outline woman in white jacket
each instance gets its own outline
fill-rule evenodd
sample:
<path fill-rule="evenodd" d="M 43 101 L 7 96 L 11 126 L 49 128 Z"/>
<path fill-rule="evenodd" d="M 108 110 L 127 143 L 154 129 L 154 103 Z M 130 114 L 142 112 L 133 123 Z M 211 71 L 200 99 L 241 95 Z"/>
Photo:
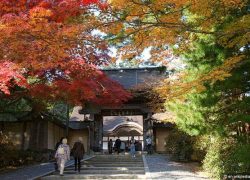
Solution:
<path fill-rule="evenodd" d="M 64 169 L 65 165 L 65 164 L 69 159 L 70 161 L 70 149 L 68 144 L 67 146 L 67 140 L 65 137 L 62 141 L 62 144 L 59 145 L 56 152 L 55 157 L 57 160 L 58 168 L 60 172 L 61 177 L 63 174 Z"/>

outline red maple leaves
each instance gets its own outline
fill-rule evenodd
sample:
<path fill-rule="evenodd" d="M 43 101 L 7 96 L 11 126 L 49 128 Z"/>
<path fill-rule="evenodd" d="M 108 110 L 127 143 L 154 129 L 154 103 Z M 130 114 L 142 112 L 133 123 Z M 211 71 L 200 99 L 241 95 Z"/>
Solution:
<path fill-rule="evenodd" d="M 20 69 L 13 63 L 6 61 L 0 63 L 0 91 L 1 91 L 6 94 L 10 95 L 10 88 L 16 85 L 23 87 L 28 87 L 28 85 L 27 81 L 20 71 Z"/>
<path fill-rule="evenodd" d="M 102 4 L 97 0 L 3 0 L 0 3 L 0 94 L 7 94 L 11 95 L 11 90 L 16 86 L 22 87 L 26 88 L 31 96 L 37 98 L 42 98 L 46 100 L 63 100 L 75 104 L 90 102 L 98 104 L 118 104 L 124 101 L 130 96 L 120 85 L 109 79 L 99 70 L 94 65 L 103 63 L 108 59 L 106 45 L 99 40 L 98 37 L 93 37 L 89 29 L 91 29 L 90 24 L 78 23 L 74 19 L 87 12 L 86 7 L 93 4 L 100 5 Z"/>
<path fill-rule="evenodd" d="M 114 106 L 119 105 L 124 102 L 131 97 L 131 94 L 124 90 L 123 87 L 116 82 L 108 78 L 103 72 L 99 70 L 94 66 L 86 63 L 82 59 L 77 59 L 69 62 L 60 67 L 60 71 L 61 72 L 57 71 L 46 73 L 51 75 L 51 84 L 37 83 L 33 85 L 30 89 L 31 95 L 35 97 L 41 97 L 49 101 L 56 101 L 54 100 L 66 101 L 74 105 L 78 104 L 80 105 L 84 102 L 89 102 L 100 105 L 108 105 Z M 54 93 L 47 93 L 52 92 Z"/>

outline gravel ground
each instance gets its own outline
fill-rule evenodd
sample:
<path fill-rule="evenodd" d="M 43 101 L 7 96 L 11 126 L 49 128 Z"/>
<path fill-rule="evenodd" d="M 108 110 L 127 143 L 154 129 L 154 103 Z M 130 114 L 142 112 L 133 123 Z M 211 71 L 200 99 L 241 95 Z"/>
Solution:
<path fill-rule="evenodd" d="M 188 180 L 200 180 L 209 179 L 204 175 L 196 171 L 200 168 L 199 167 L 198 163 L 184 163 L 174 162 L 170 160 L 168 156 L 164 155 L 146 155 L 145 157 L 147 162 L 149 173 L 148 172 L 149 179 L 160 179 L 173 180 L 177 179 Z"/>

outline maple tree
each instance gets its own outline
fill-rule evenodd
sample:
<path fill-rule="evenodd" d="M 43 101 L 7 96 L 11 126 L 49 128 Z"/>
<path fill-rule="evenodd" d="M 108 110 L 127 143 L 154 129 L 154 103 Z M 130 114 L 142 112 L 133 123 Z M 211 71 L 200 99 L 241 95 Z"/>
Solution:
<path fill-rule="evenodd" d="M 193 82 L 184 83 L 180 80 L 187 75 L 181 72 L 178 76 L 178 81 L 174 81 L 170 79 L 166 80 L 165 87 L 165 95 L 170 95 L 169 98 L 192 91 L 196 87 L 202 90 L 202 83 L 208 81 L 214 82 L 225 79 L 230 76 L 230 72 L 244 57 L 240 51 L 240 48 L 248 48 L 249 40 L 249 28 L 250 22 L 248 10 L 249 0 L 235 0 L 231 1 L 223 0 L 219 1 L 193 0 L 114 0 L 110 0 L 109 4 L 99 17 L 99 26 L 97 20 L 96 24 L 103 31 L 107 33 L 107 37 L 111 44 L 117 44 L 118 50 L 117 57 L 121 57 L 125 60 L 132 59 L 142 53 L 146 48 L 151 47 L 151 61 L 161 61 L 168 65 L 168 60 L 174 50 L 175 55 L 180 55 L 187 50 L 193 41 L 199 38 L 199 34 L 216 36 L 216 42 L 225 47 L 230 47 L 236 52 L 228 57 L 220 67 L 217 67 L 201 77 L 197 77 Z M 182 90 L 177 93 L 176 89 Z M 171 91 L 166 89 L 172 89 Z"/>
<path fill-rule="evenodd" d="M 119 85 L 115 82 L 109 79 L 96 66 L 104 63 L 109 60 L 107 46 L 99 37 L 92 35 L 93 27 L 90 22 L 85 22 L 85 16 L 89 16 L 88 7 L 93 5 L 98 6 L 102 5 L 99 1 L 95 0 L 4 0 L 0 2 L 0 87 L 1 97 L 6 97 L 6 95 L 14 95 L 17 87 L 22 87 L 24 92 L 29 95 L 51 101 L 58 100 L 63 100 L 75 104 L 83 104 L 88 101 L 105 104 L 119 104 L 127 99 L 130 95 Z"/>
<path fill-rule="evenodd" d="M 106 34 L 111 44 L 116 44 L 118 48 L 117 56 L 128 60 L 140 55 L 146 48 L 151 47 L 151 61 L 167 61 L 172 52 L 182 59 L 185 67 L 176 71 L 173 75 L 163 81 L 155 88 L 155 92 L 166 101 L 158 103 L 164 103 L 166 109 L 174 114 L 174 121 L 179 129 L 197 138 L 205 153 L 202 166 L 213 176 L 221 179 L 225 174 L 244 173 L 249 172 L 249 107 L 249 47 L 250 29 L 249 0 L 234 0 L 230 1 L 224 0 L 215 1 L 210 0 L 116 0 L 110 0 L 110 6 L 106 8 L 99 20 L 100 27 Z"/>

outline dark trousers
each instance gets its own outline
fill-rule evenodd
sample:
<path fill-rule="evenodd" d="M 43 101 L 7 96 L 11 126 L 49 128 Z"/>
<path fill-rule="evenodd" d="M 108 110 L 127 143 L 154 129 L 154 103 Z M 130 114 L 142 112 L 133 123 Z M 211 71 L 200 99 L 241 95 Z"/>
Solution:
<path fill-rule="evenodd" d="M 54 163 L 55 171 L 58 171 L 58 166 L 57 162 Z"/>
<path fill-rule="evenodd" d="M 112 154 L 112 147 L 109 147 L 109 154 Z"/>
<path fill-rule="evenodd" d="M 78 172 L 80 172 L 81 166 L 81 159 L 77 157 L 74 158 L 75 162 L 75 170 L 76 172 L 78 168 Z"/>
<path fill-rule="evenodd" d="M 147 146 L 147 152 L 148 154 L 152 154 L 152 146 L 153 145 L 149 144 Z"/>
<path fill-rule="evenodd" d="M 119 154 L 121 151 L 120 147 L 117 147 L 117 153 Z"/>

